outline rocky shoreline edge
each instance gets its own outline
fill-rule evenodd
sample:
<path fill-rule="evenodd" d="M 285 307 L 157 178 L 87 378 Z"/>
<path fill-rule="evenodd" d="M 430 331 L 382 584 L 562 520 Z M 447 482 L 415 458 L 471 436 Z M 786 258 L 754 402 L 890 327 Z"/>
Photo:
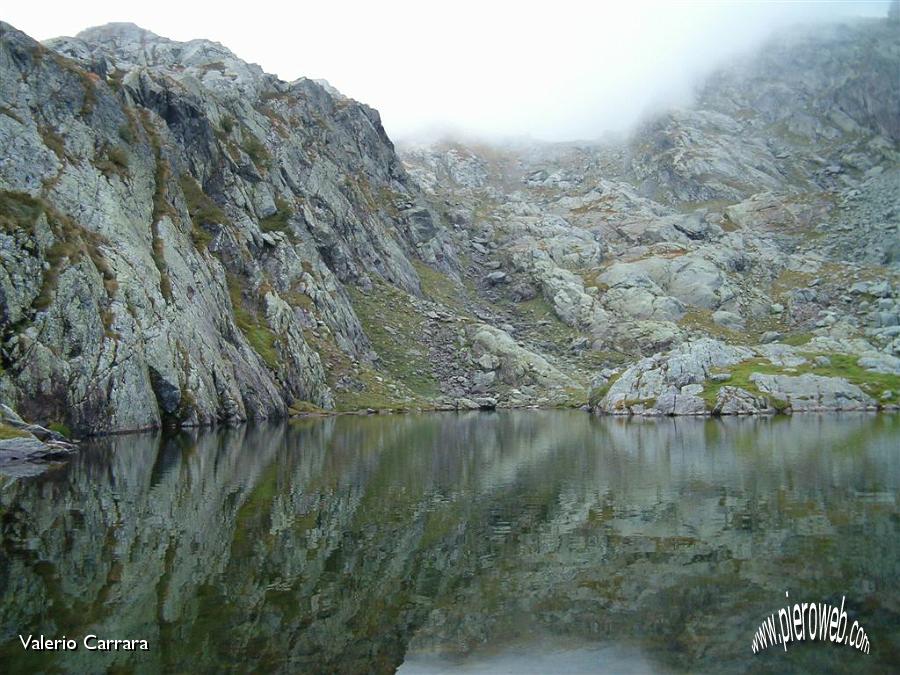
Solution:
<path fill-rule="evenodd" d="M 62 433 L 39 425 L 26 422 L 13 410 L 5 404 L 0 403 L 0 470 L 14 465 L 19 469 L 18 473 L 31 473 L 26 469 L 31 464 L 37 473 L 41 470 L 37 464 L 66 459 L 77 450 L 77 444 Z"/>
<path fill-rule="evenodd" d="M 488 411 L 500 409 L 579 409 L 593 414 L 626 417 L 706 417 L 844 412 L 892 412 L 900 410 L 900 359 L 876 350 L 863 351 L 830 338 L 818 337 L 803 345 L 795 346 L 775 342 L 753 346 L 732 345 L 712 338 L 693 340 L 637 361 L 621 369 L 603 369 L 594 379 L 585 404 L 555 405 L 520 404 L 490 396 L 448 399 L 406 407 L 362 407 L 356 410 L 333 411 L 309 407 L 289 409 L 283 419 L 353 414 L 401 414 L 419 412 Z M 0 402 L 0 470 L 25 475 L 42 471 L 41 465 L 66 458 L 78 449 L 67 430 L 57 430 L 24 421 L 12 408 Z M 217 426 L 213 425 L 181 425 L 183 429 Z M 119 433 L 135 433 L 149 429 L 133 429 Z"/>

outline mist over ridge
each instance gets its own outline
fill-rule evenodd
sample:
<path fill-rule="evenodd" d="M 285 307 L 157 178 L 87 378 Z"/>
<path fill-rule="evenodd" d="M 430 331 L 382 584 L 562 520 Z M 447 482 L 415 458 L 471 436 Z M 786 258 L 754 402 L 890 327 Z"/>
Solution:
<path fill-rule="evenodd" d="M 377 109 L 392 140 L 428 140 L 445 135 L 494 141 L 515 138 L 555 141 L 596 139 L 608 132 L 627 132 L 652 112 L 690 103 L 694 89 L 712 70 L 737 57 L 748 58 L 776 33 L 783 39 L 800 25 L 885 16 L 889 2 L 737 3 L 606 3 L 595 8 L 565 1 L 548 8 L 519 4 L 462 2 L 446 8 L 426 8 L 407 2 L 314 7 L 288 11 L 269 1 L 255 3 L 253 15 L 246 16 L 165 2 L 149 7 L 132 6 L 126 12 L 112 2 L 80 3 L 77 10 L 61 8 L 51 16 L 28 7 L 10 7 L 4 19 L 40 39 L 75 34 L 88 26 L 125 20 L 177 41 L 207 38 L 226 46 L 242 59 L 290 81 L 300 77 L 324 79 L 346 95 Z"/>

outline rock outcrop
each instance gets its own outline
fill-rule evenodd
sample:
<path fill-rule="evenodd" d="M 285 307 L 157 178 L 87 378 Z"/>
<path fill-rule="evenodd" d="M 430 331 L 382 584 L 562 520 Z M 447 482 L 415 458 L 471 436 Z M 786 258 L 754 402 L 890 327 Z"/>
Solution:
<path fill-rule="evenodd" d="M 732 346 L 709 338 L 685 343 L 665 354 L 658 354 L 640 361 L 619 373 L 606 373 L 599 379 L 592 395 L 598 411 L 609 414 L 644 415 L 717 415 L 834 410 L 873 410 L 880 406 L 893 409 L 897 407 L 891 400 L 881 401 L 875 396 L 883 395 L 883 384 L 875 369 L 847 363 L 842 369 L 834 362 L 846 358 L 842 355 L 811 354 L 785 345 L 764 345 L 754 348 Z M 900 362 L 890 365 L 890 378 L 900 377 Z"/>
<path fill-rule="evenodd" d="M 328 409 L 335 404 L 318 340 L 320 335 L 349 359 L 370 363 L 375 357 L 344 285 L 370 288 L 377 278 L 415 295 L 422 292 L 414 258 L 454 276 L 457 264 L 452 247 L 397 157 L 375 111 L 307 79 L 285 83 L 240 60 L 221 45 L 201 40 L 178 44 L 131 25 L 113 24 L 41 45 L 5 23 L 0 28 L 0 155 L 0 237 L 3 352 L 2 396 L 28 417 L 60 420 L 88 433 L 159 426 L 163 423 L 195 424 L 283 415 L 297 401 Z"/>
<path fill-rule="evenodd" d="M 0 472 L 6 475 L 19 476 L 41 473 L 47 462 L 66 458 L 76 449 L 76 445 L 61 433 L 35 424 L 30 424 L 22 419 L 16 412 L 4 404 L 0 404 Z"/>

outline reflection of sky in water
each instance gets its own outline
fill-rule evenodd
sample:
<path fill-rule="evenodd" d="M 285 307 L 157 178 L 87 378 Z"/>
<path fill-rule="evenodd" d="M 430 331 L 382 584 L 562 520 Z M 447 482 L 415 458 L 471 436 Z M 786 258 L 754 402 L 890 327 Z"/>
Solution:
<path fill-rule="evenodd" d="M 900 646 L 898 505 L 900 416 L 842 415 L 766 419 L 658 420 L 597 419 L 580 412 L 520 412 L 329 418 L 162 438 L 151 434 L 97 440 L 67 465 L 39 477 L 0 481 L 0 597 L 0 660 L 14 672 L 47 669 L 82 672 L 118 667 L 145 672 L 208 670 L 391 672 L 403 663 L 405 672 L 580 672 L 713 671 L 743 671 L 749 667 L 806 672 L 829 670 L 887 671 Z M 864 659 L 853 651 L 811 644 L 785 653 L 750 654 L 750 638 L 763 617 L 781 607 L 785 589 L 796 599 L 826 601 L 842 596 L 871 637 L 873 653 Z M 148 655 L 67 653 L 23 654 L 15 635 L 33 633 L 146 638 L 154 648 Z"/>

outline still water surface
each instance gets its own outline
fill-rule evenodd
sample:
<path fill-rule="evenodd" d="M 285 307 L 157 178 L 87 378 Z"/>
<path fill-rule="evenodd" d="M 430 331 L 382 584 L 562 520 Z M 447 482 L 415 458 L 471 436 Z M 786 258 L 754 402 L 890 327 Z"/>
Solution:
<path fill-rule="evenodd" d="M 900 416 L 797 416 L 793 418 L 635 421 L 595 418 L 579 412 L 532 411 L 331 418 L 164 437 L 153 433 L 92 441 L 73 461 L 41 476 L 0 479 L 0 668 L 1 672 L 281 672 L 519 673 L 530 672 L 896 672 L 900 661 Z M 751 639 L 762 619 L 785 605 L 785 590 L 794 601 L 842 601 L 870 637 L 870 655 L 832 644 L 807 643 L 751 654 Z M 150 652 L 24 652 L 17 635 L 147 639 Z"/>

